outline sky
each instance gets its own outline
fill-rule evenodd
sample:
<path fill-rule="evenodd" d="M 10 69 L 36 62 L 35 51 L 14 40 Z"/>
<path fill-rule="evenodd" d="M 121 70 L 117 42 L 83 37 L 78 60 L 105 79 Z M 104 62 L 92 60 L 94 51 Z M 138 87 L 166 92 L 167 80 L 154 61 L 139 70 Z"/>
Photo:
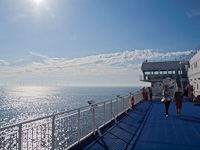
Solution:
<path fill-rule="evenodd" d="M 161 61 L 167 58 L 171 59 L 180 58 L 180 54 L 188 55 L 200 41 L 200 0 L 0 0 L 0 85 L 54 85 L 74 86 L 78 85 L 85 86 L 147 86 L 148 84 L 140 81 L 141 69 L 141 65 L 144 60 L 155 61 Z"/>

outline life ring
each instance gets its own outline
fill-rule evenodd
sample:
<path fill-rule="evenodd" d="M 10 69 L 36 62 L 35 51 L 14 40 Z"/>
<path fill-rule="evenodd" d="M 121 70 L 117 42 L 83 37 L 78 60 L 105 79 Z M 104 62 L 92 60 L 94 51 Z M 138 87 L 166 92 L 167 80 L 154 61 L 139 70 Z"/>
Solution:
<path fill-rule="evenodd" d="M 134 108 L 134 96 L 132 94 L 131 99 L 132 108 Z"/>

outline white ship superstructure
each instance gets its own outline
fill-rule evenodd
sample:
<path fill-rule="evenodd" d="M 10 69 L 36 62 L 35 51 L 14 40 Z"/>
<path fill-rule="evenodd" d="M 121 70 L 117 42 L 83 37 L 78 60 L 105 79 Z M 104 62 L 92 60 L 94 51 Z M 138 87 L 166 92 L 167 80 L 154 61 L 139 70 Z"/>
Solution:
<path fill-rule="evenodd" d="M 188 59 L 181 59 L 181 57 L 179 61 L 175 60 L 176 61 L 166 61 L 148 62 L 147 60 L 142 64 L 141 69 L 144 75 L 140 77 L 140 80 L 146 82 L 150 82 L 153 88 L 156 92 L 157 93 L 161 94 L 161 92 L 163 88 L 163 83 L 164 79 L 173 80 L 181 87 L 183 92 L 184 92 L 184 90 L 188 84 L 192 87 L 194 96 L 197 97 L 200 93 L 200 44 L 198 44 L 198 46 L 192 51 L 190 56 L 189 57 L 188 55 Z"/>
<path fill-rule="evenodd" d="M 163 89 L 163 81 L 167 79 L 170 83 L 170 80 L 175 81 L 178 85 L 182 87 L 182 90 L 188 83 L 187 67 L 189 63 L 190 62 L 185 60 L 181 60 L 179 61 L 172 61 L 154 62 L 149 62 L 147 61 L 143 62 L 141 69 L 143 73 L 143 78 L 142 76 L 140 80 L 146 82 L 150 82 L 152 87 L 154 87 L 154 89 L 158 89 L 156 91 L 157 94 L 161 94 L 161 92 Z"/>
<path fill-rule="evenodd" d="M 190 64 L 188 70 L 188 76 L 190 85 L 194 86 L 193 87 L 193 93 L 196 98 L 199 94 L 200 96 L 200 43 L 195 49 L 194 53 L 193 51 L 194 55 L 190 60 L 189 63 Z"/>

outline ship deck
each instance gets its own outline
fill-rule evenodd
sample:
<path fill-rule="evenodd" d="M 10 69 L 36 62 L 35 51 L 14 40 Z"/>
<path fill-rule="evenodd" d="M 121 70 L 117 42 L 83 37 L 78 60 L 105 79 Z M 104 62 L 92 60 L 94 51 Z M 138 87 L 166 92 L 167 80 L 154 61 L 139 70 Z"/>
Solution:
<path fill-rule="evenodd" d="M 182 107 L 181 116 L 176 116 L 175 103 L 170 103 L 169 113 L 169 117 L 165 117 L 165 109 L 164 104 L 159 101 L 148 101 L 139 104 L 124 117 L 103 134 L 103 135 L 95 140 L 83 149 L 90 149 L 113 150 L 117 149 L 121 150 L 130 149 L 138 150 L 147 149 L 182 149 L 200 149 L 200 106 L 194 106 L 194 103 L 190 102 L 185 102 Z"/>

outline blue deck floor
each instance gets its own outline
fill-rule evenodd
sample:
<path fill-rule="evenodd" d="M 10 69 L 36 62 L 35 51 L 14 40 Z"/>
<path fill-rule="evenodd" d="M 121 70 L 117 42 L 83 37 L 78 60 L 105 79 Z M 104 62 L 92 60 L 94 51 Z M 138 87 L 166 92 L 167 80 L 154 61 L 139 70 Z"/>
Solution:
<path fill-rule="evenodd" d="M 164 104 L 159 101 L 155 101 L 151 102 L 144 102 L 136 106 L 135 109 L 128 113 L 128 115 L 126 116 L 113 126 L 106 132 L 104 133 L 102 137 L 95 140 L 91 144 L 84 148 L 85 149 L 117 150 L 132 149 L 140 150 L 145 149 L 171 149 L 189 149 L 187 150 L 193 149 L 200 150 L 200 106 L 194 106 L 192 102 L 184 102 L 182 109 L 182 116 L 176 116 L 175 103 L 170 104 L 169 112 L 169 116 L 170 117 L 166 118 L 165 113 L 165 109 Z"/>

